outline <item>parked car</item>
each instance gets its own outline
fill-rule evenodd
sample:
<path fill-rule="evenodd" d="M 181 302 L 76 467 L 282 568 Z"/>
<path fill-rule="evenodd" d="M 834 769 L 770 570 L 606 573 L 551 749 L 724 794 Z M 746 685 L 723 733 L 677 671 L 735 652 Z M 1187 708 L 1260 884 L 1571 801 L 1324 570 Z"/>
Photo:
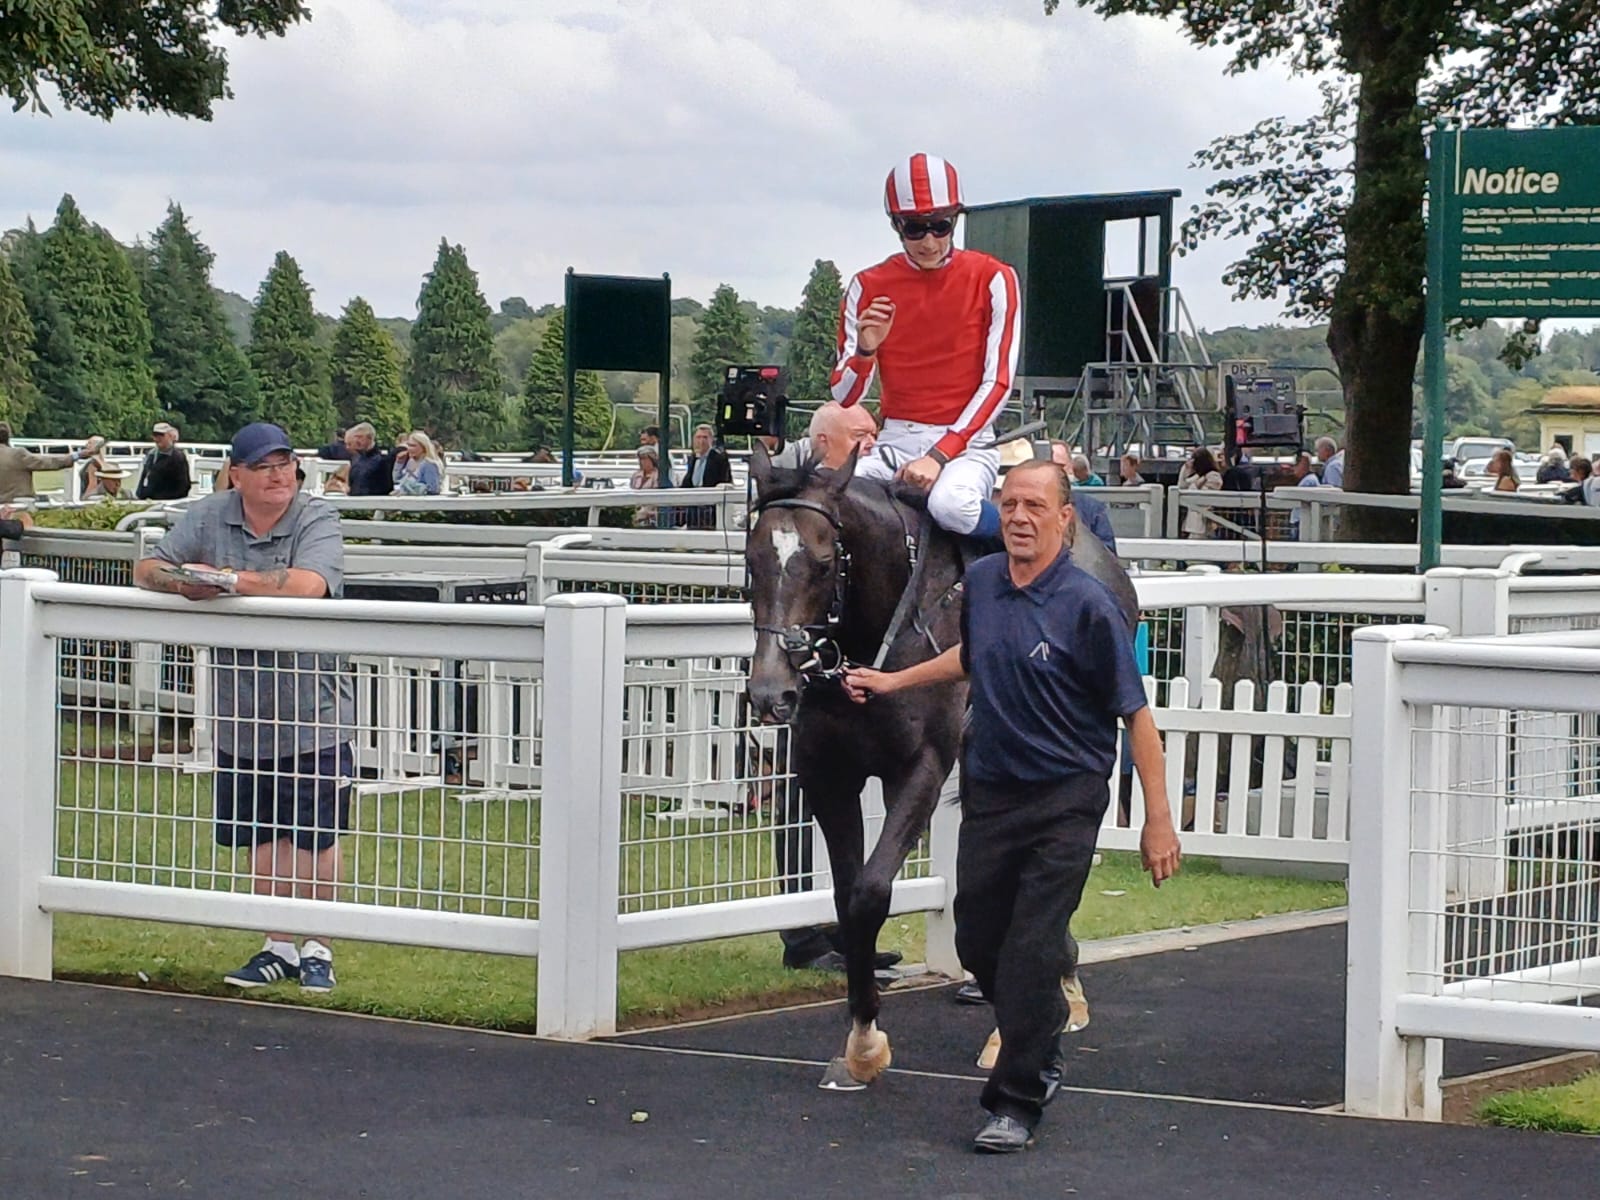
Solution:
<path fill-rule="evenodd" d="M 1499 450 L 1506 449 L 1516 452 L 1516 447 L 1512 440 L 1505 438 L 1482 436 L 1462 436 L 1446 444 L 1444 451 L 1446 456 L 1455 458 L 1458 463 L 1464 464 L 1470 460 L 1482 459 L 1486 460 Z"/>

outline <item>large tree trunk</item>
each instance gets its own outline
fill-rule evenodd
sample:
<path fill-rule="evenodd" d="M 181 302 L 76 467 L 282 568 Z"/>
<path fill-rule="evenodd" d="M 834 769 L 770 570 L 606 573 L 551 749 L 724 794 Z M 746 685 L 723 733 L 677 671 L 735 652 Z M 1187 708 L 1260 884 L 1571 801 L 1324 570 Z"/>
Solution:
<path fill-rule="evenodd" d="M 1345 229 L 1345 267 L 1333 299 L 1328 342 L 1341 373 L 1347 420 L 1344 488 L 1353 492 L 1404 494 L 1408 491 L 1414 379 L 1424 327 L 1423 281 L 1425 276 L 1423 225 L 1426 167 L 1417 92 L 1435 43 L 1421 4 L 1407 10 L 1381 0 L 1351 0 L 1341 13 L 1341 40 L 1348 68 L 1360 78 L 1356 123 L 1353 192 Z M 1405 540 L 1414 535 L 1414 519 L 1390 509 L 1348 509 L 1342 535 L 1349 540 Z"/>

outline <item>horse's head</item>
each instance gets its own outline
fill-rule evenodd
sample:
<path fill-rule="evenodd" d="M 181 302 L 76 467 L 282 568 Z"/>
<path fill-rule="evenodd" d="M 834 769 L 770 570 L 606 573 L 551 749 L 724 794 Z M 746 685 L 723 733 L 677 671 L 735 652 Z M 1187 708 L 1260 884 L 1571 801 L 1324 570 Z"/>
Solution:
<path fill-rule="evenodd" d="M 749 466 L 757 497 L 746 539 L 746 555 L 757 640 L 747 689 L 757 717 L 766 724 L 789 721 L 798 707 L 801 689 L 808 680 L 836 675 L 844 665 L 836 634 L 843 612 L 849 567 L 842 539 L 840 502 L 854 474 L 856 454 L 837 470 L 823 471 L 814 460 L 798 470 L 774 469 L 762 444 L 755 444 Z"/>

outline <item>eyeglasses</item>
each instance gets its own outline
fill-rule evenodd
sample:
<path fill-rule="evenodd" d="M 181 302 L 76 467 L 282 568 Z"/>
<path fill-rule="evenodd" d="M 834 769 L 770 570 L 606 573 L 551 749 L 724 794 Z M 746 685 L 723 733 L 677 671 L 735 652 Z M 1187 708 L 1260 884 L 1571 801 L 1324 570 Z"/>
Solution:
<path fill-rule="evenodd" d="M 291 456 L 283 459 L 275 459 L 247 465 L 245 469 L 255 474 L 282 473 L 292 471 L 297 465 L 297 459 Z"/>
<path fill-rule="evenodd" d="M 908 241 L 916 241 L 928 236 L 943 237 L 950 235 L 956 223 L 954 218 L 940 218 L 928 220 L 920 220 L 904 218 L 897 223 L 897 230 L 901 237 Z"/>

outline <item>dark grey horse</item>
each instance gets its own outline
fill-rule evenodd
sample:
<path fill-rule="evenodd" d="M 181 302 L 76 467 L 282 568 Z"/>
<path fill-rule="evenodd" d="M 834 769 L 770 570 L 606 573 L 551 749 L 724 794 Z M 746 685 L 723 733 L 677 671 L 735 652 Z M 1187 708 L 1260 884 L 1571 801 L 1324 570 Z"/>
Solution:
<path fill-rule="evenodd" d="M 846 1086 L 872 1082 L 891 1062 L 889 1039 L 876 1025 L 881 1003 L 873 967 L 878 933 L 887 917 L 893 880 L 924 829 L 957 756 L 967 688 L 962 682 L 879 696 L 867 710 L 851 702 L 837 682 L 846 663 L 874 663 L 920 554 L 913 600 L 884 656 L 883 669 L 896 670 L 935 656 L 959 641 L 961 546 L 955 538 L 934 528 L 917 547 L 924 514 L 878 482 L 853 479 L 855 457 L 837 471 L 775 469 L 758 443 L 750 459 L 757 504 L 745 544 L 757 636 L 748 692 L 758 720 L 792 725 L 791 766 L 827 844 L 846 964 L 852 1026 L 845 1047 Z M 1138 611 L 1131 586 L 1117 561 L 1091 536 L 1074 550 L 1075 562 L 1111 586 L 1130 613 Z M 887 816 L 871 857 L 865 857 L 860 795 L 869 776 L 881 779 Z"/>

